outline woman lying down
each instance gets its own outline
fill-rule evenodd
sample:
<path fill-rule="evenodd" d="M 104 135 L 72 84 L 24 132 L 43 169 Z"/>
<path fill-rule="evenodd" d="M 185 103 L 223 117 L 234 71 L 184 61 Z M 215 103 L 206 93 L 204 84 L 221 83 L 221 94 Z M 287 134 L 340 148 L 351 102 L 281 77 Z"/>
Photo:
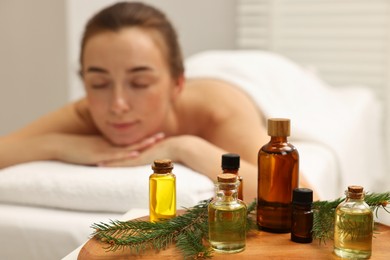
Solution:
<path fill-rule="evenodd" d="M 149 164 L 156 158 L 169 158 L 209 177 L 214 180 L 217 173 L 221 172 L 221 155 L 230 151 L 241 155 L 240 173 L 245 181 L 244 199 L 250 201 L 257 196 L 257 152 L 269 139 L 266 132 L 261 113 L 258 108 L 242 90 L 226 82 L 210 78 L 185 79 L 183 61 L 175 30 L 163 13 L 148 5 L 132 2 L 115 4 L 101 11 L 91 18 L 87 24 L 82 38 L 80 60 L 80 75 L 85 87 L 86 97 L 68 105 L 39 119 L 23 128 L 0 139 L 0 168 L 31 161 L 44 160 L 56 160 L 74 164 L 93 165 L 108 167 L 119 166 L 133 166 Z"/>

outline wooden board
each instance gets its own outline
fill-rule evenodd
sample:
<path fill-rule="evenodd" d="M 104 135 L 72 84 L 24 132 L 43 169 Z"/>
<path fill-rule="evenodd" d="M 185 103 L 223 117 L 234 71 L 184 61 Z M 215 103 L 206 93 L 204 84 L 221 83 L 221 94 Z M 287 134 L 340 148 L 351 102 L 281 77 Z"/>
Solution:
<path fill-rule="evenodd" d="M 259 259 L 259 257 L 270 257 L 274 259 L 339 259 L 333 252 L 333 241 L 330 240 L 325 244 L 320 245 L 318 241 L 308 244 L 301 244 L 290 241 L 290 234 L 276 234 L 259 231 L 251 231 L 247 236 L 246 249 L 242 252 L 235 254 L 219 254 L 215 253 L 213 259 Z M 167 249 L 159 252 L 147 251 L 141 255 L 132 254 L 127 250 L 111 252 L 107 252 L 104 248 L 108 245 L 101 242 L 94 238 L 91 238 L 80 251 L 78 256 L 78 260 L 97 260 L 154 259 L 183 259 L 183 257 L 173 244 Z M 377 232 L 374 236 L 373 241 L 373 246 L 372 259 L 390 259 L 390 227 L 378 223 L 377 228 Z"/>

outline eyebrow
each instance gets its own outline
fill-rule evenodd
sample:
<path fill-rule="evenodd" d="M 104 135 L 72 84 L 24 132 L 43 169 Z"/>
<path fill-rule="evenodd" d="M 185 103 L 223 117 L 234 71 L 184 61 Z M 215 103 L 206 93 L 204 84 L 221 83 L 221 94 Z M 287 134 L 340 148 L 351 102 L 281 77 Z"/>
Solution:
<path fill-rule="evenodd" d="M 146 66 L 138 66 L 140 67 L 135 67 L 127 70 L 125 71 L 129 73 L 140 72 L 146 71 L 150 71 L 154 70 L 150 67 Z M 98 67 L 90 66 L 92 67 L 88 67 L 87 72 L 91 72 L 100 73 L 108 74 L 108 71 L 106 69 Z"/>
<path fill-rule="evenodd" d="M 98 67 L 95 67 L 91 66 L 93 67 L 88 67 L 87 72 L 91 72 L 102 73 L 108 74 L 108 71 L 102 68 Z"/>

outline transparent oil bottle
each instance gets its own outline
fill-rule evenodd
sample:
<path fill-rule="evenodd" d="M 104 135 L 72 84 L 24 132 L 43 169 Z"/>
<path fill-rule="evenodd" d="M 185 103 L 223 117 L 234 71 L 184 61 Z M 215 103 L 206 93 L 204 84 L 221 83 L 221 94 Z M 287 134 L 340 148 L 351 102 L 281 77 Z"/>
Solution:
<path fill-rule="evenodd" d="M 163 159 L 161 160 L 155 160 L 152 166 L 154 172 L 150 175 L 149 180 L 149 199 L 150 221 L 155 222 L 166 219 L 172 218 L 176 216 L 176 176 L 172 173 L 173 165 L 172 161 L 168 159 Z"/>
<path fill-rule="evenodd" d="M 239 184 L 236 174 L 220 174 L 218 177 L 218 182 L 216 186 L 216 196 L 210 203 L 208 209 L 209 235 L 209 241 L 212 247 L 216 252 L 223 253 L 235 253 L 243 251 L 245 249 L 246 241 L 246 224 L 247 208 L 244 202 L 238 199 L 237 198 L 237 188 Z"/>
<path fill-rule="evenodd" d="M 343 258 L 362 259 L 370 258 L 372 250 L 373 222 L 373 214 L 371 209 L 364 201 L 364 196 L 363 187 L 359 186 L 349 186 L 346 192 L 346 200 L 339 205 L 336 209 L 335 219 L 334 242 L 334 250 L 335 254 Z"/>
<path fill-rule="evenodd" d="M 293 145 L 288 142 L 287 138 L 290 134 L 290 119 L 272 118 L 268 120 L 268 134 L 271 138 L 270 141 L 261 148 L 258 154 L 258 190 L 257 213 L 257 224 L 259 229 L 270 232 L 279 233 L 289 233 L 291 230 L 291 216 L 292 194 L 294 189 L 298 187 L 299 169 L 299 155 L 297 150 Z"/>

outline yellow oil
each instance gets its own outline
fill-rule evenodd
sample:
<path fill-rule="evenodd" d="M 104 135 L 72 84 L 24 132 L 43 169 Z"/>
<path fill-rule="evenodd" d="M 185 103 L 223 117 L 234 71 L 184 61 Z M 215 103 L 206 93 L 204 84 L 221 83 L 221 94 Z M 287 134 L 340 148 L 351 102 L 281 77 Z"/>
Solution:
<path fill-rule="evenodd" d="M 149 193 L 150 221 L 155 222 L 166 219 L 172 218 L 176 216 L 176 182 L 175 175 L 171 173 L 163 174 L 155 174 L 150 175 L 149 184 Z"/>
<path fill-rule="evenodd" d="M 335 254 L 343 258 L 351 258 L 355 259 L 362 258 L 369 258 L 371 255 L 372 247 L 373 225 L 373 220 L 372 211 L 368 208 L 362 211 L 361 209 L 357 210 L 352 208 L 338 208 L 336 211 L 336 215 L 334 243 L 334 250 Z"/>
<path fill-rule="evenodd" d="M 218 252 L 223 253 L 235 253 L 243 251 L 245 249 L 246 233 L 246 218 L 247 210 L 245 204 L 241 202 L 237 202 L 239 203 L 220 205 L 215 205 L 211 203 L 209 205 L 209 241 L 213 249 Z"/>

